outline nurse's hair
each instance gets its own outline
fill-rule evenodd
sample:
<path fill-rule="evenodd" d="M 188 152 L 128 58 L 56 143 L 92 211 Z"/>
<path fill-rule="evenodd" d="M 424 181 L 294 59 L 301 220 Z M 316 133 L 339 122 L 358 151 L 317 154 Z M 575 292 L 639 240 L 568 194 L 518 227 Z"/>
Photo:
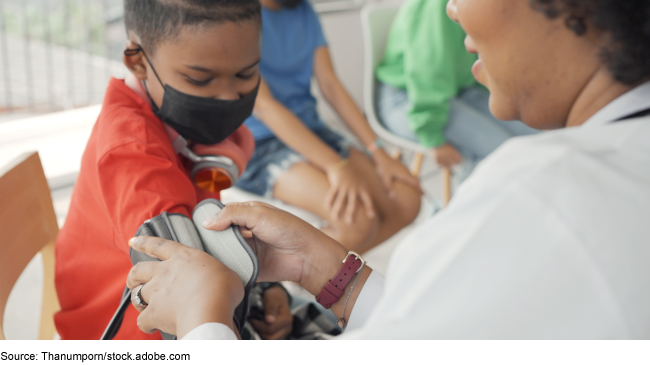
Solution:
<path fill-rule="evenodd" d="M 124 0 L 124 17 L 127 33 L 136 35 L 140 38 L 141 44 L 147 52 L 153 54 L 157 45 L 162 41 L 166 42 L 172 41 L 179 35 L 182 28 L 187 27 L 206 27 L 229 22 L 237 22 L 254 21 L 261 25 L 261 6 L 259 0 Z"/>
<path fill-rule="evenodd" d="M 529 0 L 534 8 L 542 12 L 551 19 L 562 17 L 568 27 L 580 36 L 585 35 L 589 30 L 594 30 L 604 35 L 605 43 L 600 53 L 601 59 L 616 80 L 627 85 L 636 85 L 650 79 L 650 0 Z"/>

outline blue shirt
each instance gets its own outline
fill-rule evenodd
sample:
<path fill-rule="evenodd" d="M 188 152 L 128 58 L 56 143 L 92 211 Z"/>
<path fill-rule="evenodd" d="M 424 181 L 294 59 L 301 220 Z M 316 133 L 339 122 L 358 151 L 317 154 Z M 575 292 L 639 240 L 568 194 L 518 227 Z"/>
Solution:
<path fill-rule="evenodd" d="M 262 8 L 262 19 L 263 23 L 262 38 L 262 59 L 260 65 L 260 71 L 276 99 L 290 110 L 309 128 L 314 130 L 324 125 L 316 112 L 316 100 L 311 94 L 311 80 L 313 68 L 313 61 L 315 50 L 327 44 L 318 17 L 309 2 L 305 0 L 298 7 L 291 9 L 284 9 L 276 11 Z M 253 134 L 256 140 L 272 137 L 273 133 L 259 120 L 253 116 L 247 119 L 245 123 Z"/>

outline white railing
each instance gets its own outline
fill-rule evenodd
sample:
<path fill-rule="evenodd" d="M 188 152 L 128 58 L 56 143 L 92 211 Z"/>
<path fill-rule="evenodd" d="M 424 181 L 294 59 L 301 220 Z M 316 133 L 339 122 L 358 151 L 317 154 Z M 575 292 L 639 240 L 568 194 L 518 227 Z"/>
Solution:
<path fill-rule="evenodd" d="M 6 121 L 8 114 L 37 114 L 91 105 L 101 102 L 109 76 L 123 76 L 125 71 L 118 54 L 125 39 L 125 31 L 120 19 L 117 23 L 109 15 L 114 13 L 113 9 L 121 7 L 122 0 L 0 0 L 0 113 Z"/>

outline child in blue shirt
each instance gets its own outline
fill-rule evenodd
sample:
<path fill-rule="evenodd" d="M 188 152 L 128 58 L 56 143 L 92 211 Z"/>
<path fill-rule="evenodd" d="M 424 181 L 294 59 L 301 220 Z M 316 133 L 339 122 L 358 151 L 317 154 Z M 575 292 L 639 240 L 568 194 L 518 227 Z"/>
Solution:
<path fill-rule="evenodd" d="M 261 85 L 253 117 L 249 118 L 246 123 L 256 139 L 256 151 L 237 186 L 260 195 L 277 198 L 287 203 L 313 212 L 330 223 L 323 231 L 350 249 L 363 252 L 384 241 L 413 221 L 419 212 L 421 191 L 418 182 L 401 163 L 390 158 L 376 143 L 376 137 L 359 109 L 339 81 L 333 69 L 327 45 L 318 17 L 308 2 L 295 0 L 261 0 L 263 16 L 262 57 L 260 68 L 264 81 Z M 314 75 L 317 80 L 323 96 L 368 150 L 370 157 L 354 147 L 340 135 L 327 128 L 317 114 L 315 98 L 311 94 L 311 79 Z"/>

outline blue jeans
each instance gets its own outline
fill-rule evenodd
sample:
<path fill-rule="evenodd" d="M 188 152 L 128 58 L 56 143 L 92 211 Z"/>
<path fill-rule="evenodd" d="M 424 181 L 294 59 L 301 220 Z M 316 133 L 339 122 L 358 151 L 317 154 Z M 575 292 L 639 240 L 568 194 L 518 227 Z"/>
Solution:
<path fill-rule="evenodd" d="M 486 157 L 510 137 L 535 134 L 540 132 L 518 121 L 505 122 L 497 119 L 492 115 L 489 109 L 489 92 L 478 86 L 465 88 L 458 96 L 450 101 L 450 111 L 448 123 L 444 131 L 444 136 L 448 143 L 454 146 L 464 158 L 463 178 L 469 174 L 476 164 Z M 378 117 L 383 125 L 394 134 L 413 141 L 418 141 L 415 133 L 410 129 L 408 115 L 411 105 L 406 91 L 383 83 L 379 82 L 376 101 Z"/>
<path fill-rule="evenodd" d="M 237 187 L 261 196 L 272 198 L 275 185 L 280 176 L 287 171 L 297 163 L 306 161 L 305 157 L 293 150 L 276 137 L 271 137 L 256 141 L 255 151 L 244 172 L 237 183 Z M 315 134 L 327 145 L 343 158 L 348 158 L 352 143 L 327 127 L 324 126 L 311 132 Z"/>

